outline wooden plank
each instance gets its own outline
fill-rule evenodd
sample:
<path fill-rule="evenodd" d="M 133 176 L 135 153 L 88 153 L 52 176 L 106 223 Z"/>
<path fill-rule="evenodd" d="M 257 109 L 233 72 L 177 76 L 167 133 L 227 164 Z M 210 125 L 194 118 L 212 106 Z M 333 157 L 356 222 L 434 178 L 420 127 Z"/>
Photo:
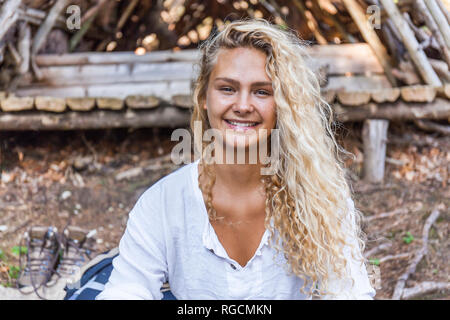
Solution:
<path fill-rule="evenodd" d="M 169 86 L 167 82 L 152 82 L 150 83 L 117 83 L 106 85 L 93 85 L 87 86 L 87 96 L 92 97 L 100 96 L 103 97 L 112 97 L 124 99 L 130 95 L 154 95 L 164 99 L 170 98 L 172 94 L 169 90 Z"/>
<path fill-rule="evenodd" d="M 124 103 L 123 99 L 118 98 L 104 97 L 100 97 L 96 99 L 96 104 L 99 109 L 122 110 L 124 106 Z"/>
<path fill-rule="evenodd" d="M 86 89 L 81 86 L 63 87 L 50 87 L 39 85 L 41 86 L 35 86 L 29 87 L 19 88 L 14 92 L 18 96 L 39 96 L 37 95 L 50 96 L 63 98 L 68 97 L 82 97 L 86 96 Z"/>
<path fill-rule="evenodd" d="M 42 96 L 37 96 L 35 99 L 35 106 L 37 110 L 53 112 L 62 112 L 66 110 L 66 106 L 65 99 L 63 98 L 54 97 Z"/>
<path fill-rule="evenodd" d="M 337 94 L 338 99 L 341 103 L 345 105 L 354 106 L 366 104 L 370 101 L 371 94 L 367 91 L 338 91 Z"/>
<path fill-rule="evenodd" d="M 179 94 L 181 95 L 174 95 L 172 98 L 172 104 L 173 104 L 180 107 L 188 109 L 193 107 L 193 103 L 191 95 L 185 95 Z"/>
<path fill-rule="evenodd" d="M 347 72 L 358 74 L 371 73 L 379 74 L 384 72 L 382 67 L 368 45 L 365 43 L 357 43 L 355 44 L 323 45 L 311 46 L 306 48 L 307 55 L 306 60 L 312 69 L 317 69 L 321 66 L 328 64 L 330 67 L 329 74 L 344 74 Z M 188 62 L 192 64 L 199 59 L 199 51 L 195 50 L 182 50 L 177 52 L 165 51 L 156 51 L 139 56 L 131 52 L 119 52 L 103 53 L 95 52 L 64 54 L 65 55 L 37 55 L 36 60 L 37 64 L 40 68 L 54 66 L 75 66 L 87 64 L 136 64 L 143 63 L 184 62 Z"/>
<path fill-rule="evenodd" d="M 127 64 L 113 65 L 95 65 L 73 66 L 59 66 L 45 67 L 41 69 L 43 76 L 43 80 L 47 85 L 58 86 L 63 86 L 81 84 L 85 85 L 94 84 L 102 84 L 117 83 L 120 76 L 119 82 L 128 82 L 132 83 L 137 82 L 163 81 L 180 80 L 189 80 L 194 79 L 193 64 L 184 62 L 172 62 L 174 63 L 148 64 L 138 64 L 131 66 Z"/>
<path fill-rule="evenodd" d="M 363 121 L 366 119 L 383 119 L 397 121 L 406 121 L 420 119 L 428 119 L 433 120 L 448 119 L 450 116 L 450 101 L 446 99 L 436 98 L 433 102 L 427 103 L 407 103 L 400 100 L 394 103 L 386 103 L 382 104 L 370 103 L 366 105 L 355 107 L 356 106 L 346 107 L 336 103 L 333 106 L 336 112 L 337 119 L 342 122 L 353 121 Z"/>
<path fill-rule="evenodd" d="M 149 109 L 157 107 L 160 103 L 162 101 L 158 98 L 154 96 L 136 95 L 132 95 L 134 96 L 128 96 L 125 101 L 126 105 L 130 108 L 135 109 Z"/>
<path fill-rule="evenodd" d="M 15 131 L 28 130 L 81 130 L 96 129 L 119 128 L 139 128 L 152 127 L 171 128 L 188 127 L 190 119 L 190 111 L 171 106 L 147 110 L 134 111 L 128 108 L 126 112 L 109 111 L 103 110 L 96 110 L 89 112 L 76 112 L 72 111 L 63 113 L 49 113 L 27 112 L 18 114 L 0 113 L 0 130 L 11 130 Z"/>
<path fill-rule="evenodd" d="M 341 76 L 329 77 L 327 86 L 324 87 L 323 90 L 330 90 L 343 91 L 341 90 L 350 91 L 358 91 L 378 89 L 388 88 L 392 87 L 385 75 L 373 75 L 371 76 Z"/>
<path fill-rule="evenodd" d="M 32 97 L 22 97 L 10 96 L 0 101 L 2 111 L 9 112 L 28 110 L 29 110 L 33 109 L 34 105 L 34 98 Z"/>
<path fill-rule="evenodd" d="M 402 87 L 401 90 L 401 96 L 404 101 L 413 102 L 429 102 L 433 101 L 436 95 L 437 91 L 436 87 L 434 86 L 415 85 L 415 86 Z"/>
<path fill-rule="evenodd" d="M 88 111 L 92 110 L 95 106 L 95 98 L 80 98 L 75 97 L 73 98 L 66 98 L 66 103 L 69 108 L 74 111 Z"/>
<path fill-rule="evenodd" d="M 389 102 L 393 102 L 397 100 L 399 98 L 400 94 L 400 89 L 398 88 L 385 88 L 381 89 L 371 90 L 371 99 L 376 102 L 378 103 Z"/>
<path fill-rule="evenodd" d="M 181 61 L 196 61 L 199 57 L 200 51 L 193 49 L 195 50 L 181 50 L 176 52 L 169 50 L 149 52 L 143 55 L 137 55 L 133 52 L 113 52 L 109 53 L 101 52 L 88 52 L 65 54 L 61 55 L 49 54 L 38 55 L 36 58 L 37 65 L 41 67 L 47 66 L 68 65 L 97 64 L 110 64 L 133 63 L 151 63 L 158 62 Z"/>

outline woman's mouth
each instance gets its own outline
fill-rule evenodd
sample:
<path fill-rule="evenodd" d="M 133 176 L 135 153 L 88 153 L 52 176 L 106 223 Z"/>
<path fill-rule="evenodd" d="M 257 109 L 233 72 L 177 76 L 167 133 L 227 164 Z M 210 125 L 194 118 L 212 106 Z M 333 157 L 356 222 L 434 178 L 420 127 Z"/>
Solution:
<path fill-rule="evenodd" d="M 235 129 L 240 129 L 242 130 L 255 128 L 256 126 L 260 124 L 259 122 L 241 121 L 229 120 L 225 119 L 225 121 L 230 128 Z"/>

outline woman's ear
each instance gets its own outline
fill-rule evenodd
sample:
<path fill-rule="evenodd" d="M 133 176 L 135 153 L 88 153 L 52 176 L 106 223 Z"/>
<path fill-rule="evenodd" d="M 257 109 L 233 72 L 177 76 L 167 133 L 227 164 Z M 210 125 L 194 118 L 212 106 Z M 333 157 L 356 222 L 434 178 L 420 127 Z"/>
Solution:
<path fill-rule="evenodd" d="M 203 109 L 206 110 L 207 110 L 206 102 L 204 102 L 203 105 Z"/>

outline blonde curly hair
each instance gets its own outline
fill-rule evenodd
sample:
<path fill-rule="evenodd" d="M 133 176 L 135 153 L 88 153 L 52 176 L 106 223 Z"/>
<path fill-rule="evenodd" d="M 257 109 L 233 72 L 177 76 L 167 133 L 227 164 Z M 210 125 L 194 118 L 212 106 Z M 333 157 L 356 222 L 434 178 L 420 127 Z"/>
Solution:
<path fill-rule="evenodd" d="M 365 245 L 364 235 L 360 228 L 361 212 L 354 208 L 349 208 L 348 200 L 351 193 L 346 180 L 344 166 L 339 154 L 348 154 L 335 140 L 333 132 L 333 110 L 321 97 L 319 81 L 313 71 L 307 66 L 305 44 L 293 31 L 283 29 L 263 19 L 236 20 L 226 25 L 223 30 L 210 36 L 200 47 L 201 52 L 198 74 L 193 90 L 193 110 L 190 129 L 194 130 L 194 123 L 200 120 L 202 124 L 202 137 L 205 130 L 210 128 L 206 112 L 202 107 L 205 103 L 208 82 L 220 49 L 253 48 L 260 50 L 266 54 L 266 71 L 272 81 L 280 143 L 280 160 L 275 175 L 262 177 L 266 193 L 266 210 L 265 225 L 270 232 L 275 248 L 284 253 L 291 271 L 305 281 L 301 291 L 314 296 L 322 296 L 333 293 L 327 290 L 331 278 L 350 279 L 355 284 L 349 272 L 348 264 L 342 250 L 347 244 L 363 253 Z M 204 179 L 199 179 L 199 185 L 205 197 L 205 204 L 211 221 L 217 218 L 212 202 L 212 189 L 216 178 L 210 165 L 202 164 Z M 198 140 L 195 148 L 205 150 L 206 143 Z M 308 293 L 304 288 L 310 283 Z M 364 263 L 362 255 L 357 256 Z"/>

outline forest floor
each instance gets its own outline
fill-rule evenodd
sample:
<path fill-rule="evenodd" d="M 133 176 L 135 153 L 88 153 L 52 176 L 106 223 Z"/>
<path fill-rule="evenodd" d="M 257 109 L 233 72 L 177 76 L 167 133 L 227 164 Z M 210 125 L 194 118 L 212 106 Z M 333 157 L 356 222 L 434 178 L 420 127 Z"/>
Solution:
<path fill-rule="evenodd" d="M 0 132 L 0 267 L 0 284 L 13 287 L 18 267 L 18 250 L 23 233 L 32 225 L 56 226 L 61 231 L 67 223 L 91 230 L 97 230 L 97 247 L 100 252 L 117 246 L 126 226 L 128 214 L 141 194 L 158 179 L 172 171 L 176 167 L 156 164 L 152 159 L 168 154 L 175 143 L 170 141 L 171 130 L 140 129 L 136 130 L 114 130 L 54 132 Z M 386 242 L 388 247 L 368 257 L 373 263 L 380 266 L 381 288 L 377 290 L 376 299 L 391 299 L 398 277 L 403 273 L 421 245 L 422 232 L 425 221 L 433 209 L 439 208 L 441 214 L 430 230 L 428 244 L 428 253 L 419 263 L 416 270 L 408 279 L 405 287 L 411 287 L 424 281 L 450 282 L 449 254 L 450 190 L 449 186 L 450 152 L 450 138 L 420 131 L 411 124 L 391 124 L 388 135 L 385 179 L 383 184 L 368 184 L 361 180 L 363 155 L 359 124 L 350 124 L 339 131 L 339 139 L 345 149 L 356 155 L 355 159 L 347 159 L 345 163 L 350 173 L 356 207 L 367 217 L 373 217 L 362 225 L 367 237 L 366 252 Z M 420 296 L 415 299 L 450 299 L 449 291 L 436 292 Z M 131 173 L 128 178 L 118 179 L 125 172 Z M 145 168 L 133 174 L 133 168 Z"/>

